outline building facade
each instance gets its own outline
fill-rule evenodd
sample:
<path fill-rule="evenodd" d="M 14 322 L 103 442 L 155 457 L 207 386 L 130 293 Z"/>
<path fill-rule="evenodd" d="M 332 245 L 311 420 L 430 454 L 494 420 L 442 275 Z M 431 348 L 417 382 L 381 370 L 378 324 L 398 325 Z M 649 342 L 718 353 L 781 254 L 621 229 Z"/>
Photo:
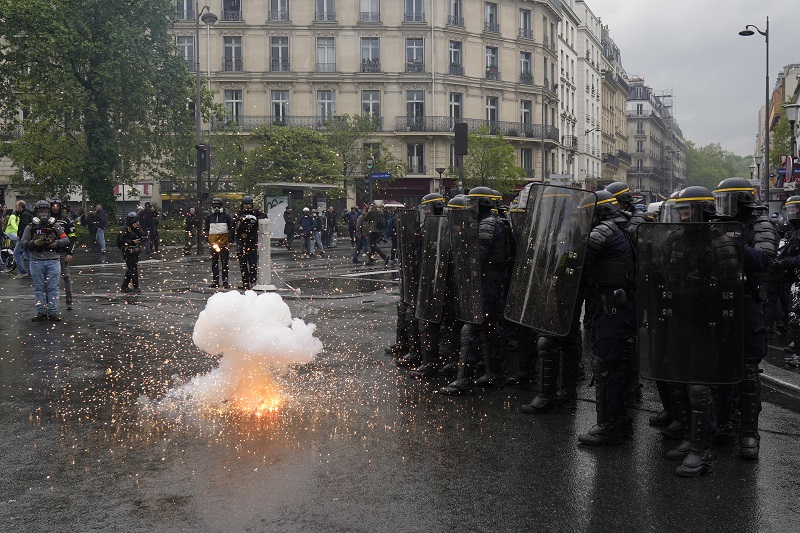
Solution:
<path fill-rule="evenodd" d="M 608 26 L 602 26 L 601 38 L 603 67 L 601 71 L 602 77 L 601 101 L 602 167 L 600 185 L 606 185 L 613 182 L 627 182 L 627 173 L 632 161 L 629 153 L 626 108 L 627 99 L 629 94 L 629 88 L 621 61 L 621 53 L 619 49 L 611 38 Z"/>

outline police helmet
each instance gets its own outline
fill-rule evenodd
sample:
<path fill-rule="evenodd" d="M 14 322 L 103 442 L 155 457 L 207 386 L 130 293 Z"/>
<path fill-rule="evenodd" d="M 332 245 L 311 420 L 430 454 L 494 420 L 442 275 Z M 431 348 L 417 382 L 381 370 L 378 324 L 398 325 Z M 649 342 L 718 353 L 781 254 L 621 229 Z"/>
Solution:
<path fill-rule="evenodd" d="M 587 209 L 594 208 L 594 212 L 600 220 L 604 220 L 610 218 L 619 211 L 619 204 L 615 196 L 610 192 L 606 190 L 601 190 L 586 196 L 581 203 L 581 209 Z"/>
<path fill-rule="evenodd" d="M 793 195 L 787 199 L 782 208 L 782 212 L 784 220 L 795 225 L 796 222 L 800 222 L 800 195 Z"/>
<path fill-rule="evenodd" d="M 634 202 L 634 196 L 627 184 L 622 182 L 614 182 L 605 187 L 605 190 L 612 193 L 616 198 L 620 205 L 627 207 L 632 206 Z"/>
<path fill-rule="evenodd" d="M 466 197 L 462 194 L 458 194 L 449 200 L 446 206 L 447 209 L 465 209 L 470 207 L 469 203 Z"/>
<path fill-rule="evenodd" d="M 444 197 L 438 193 L 431 193 L 424 196 L 419 206 L 420 213 L 424 216 L 431 215 L 440 215 L 442 214 L 445 203 Z"/>
<path fill-rule="evenodd" d="M 127 214 L 126 221 L 126 225 L 130 227 L 134 224 L 139 222 L 139 219 L 137 213 L 132 211 Z"/>
<path fill-rule="evenodd" d="M 491 208 L 496 206 L 496 202 L 498 198 L 497 194 L 489 188 L 484 186 L 473 187 L 468 193 L 467 197 L 472 205 L 476 205 L 479 209 L 481 206 Z"/>
<path fill-rule="evenodd" d="M 689 186 L 680 191 L 676 194 L 671 196 L 665 203 L 663 207 L 664 211 L 662 218 L 663 222 L 704 222 L 708 221 L 716 215 L 716 207 L 714 201 L 714 197 L 708 188 L 700 186 Z"/>
<path fill-rule="evenodd" d="M 751 209 L 759 207 L 753 185 L 746 179 L 738 177 L 732 177 L 721 181 L 714 192 L 717 213 L 722 216 L 734 217 L 739 212 L 742 207 Z"/>

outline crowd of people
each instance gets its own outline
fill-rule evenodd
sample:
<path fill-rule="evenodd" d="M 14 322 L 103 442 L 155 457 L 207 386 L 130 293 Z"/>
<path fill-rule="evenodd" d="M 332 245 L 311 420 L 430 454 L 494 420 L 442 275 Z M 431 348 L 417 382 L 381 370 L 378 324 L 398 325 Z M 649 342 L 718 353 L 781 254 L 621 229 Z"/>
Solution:
<path fill-rule="evenodd" d="M 667 457 L 678 462 L 676 473 L 687 478 L 708 472 L 715 458 L 713 445 L 738 443 L 741 458 L 759 458 L 760 364 L 767 351 L 768 285 L 787 272 L 777 292 L 790 294 L 785 316 L 800 347 L 800 292 L 797 288 L 800 246 L 779 248 L 779 234 L 748 180 L 732 178 L 722 181 L 714 192 L 695 185 L 676 193 L 655 212 L 643 212 L 634 206 L 634 196 L 624 183 L 614 183 L 596 193 L 536 184 L 527 187 L 508 210 L 497 192 L 482 186 L 447 201 L 436 193 L 425 197 L 418 210 L 403 210 L 398 216 L 400 294 L 395 343 L 385 351 L 413 377 L 424 379 L 444 375 L 453 380 L 438 392 L 449 395 L 471 394 L 476 388 L 495 388 L 535 380 L 537 394 L 521 411 L 536 416 L 577 408 L 577 382 L 583 378 L 581 325 L 588 330 L 597 419 L 595 425 L 577 437 L 582 446 L 603 446 L 621 444 L 635 432 L 627 409 L 642 400 L 640 374 L 654 381 L 664 409 L 648 421 L 666 438 L 678 441 Z M 793 229 L 786 242 L 800 242 L 800 198 L 787 200 L 783 215 Z"/>

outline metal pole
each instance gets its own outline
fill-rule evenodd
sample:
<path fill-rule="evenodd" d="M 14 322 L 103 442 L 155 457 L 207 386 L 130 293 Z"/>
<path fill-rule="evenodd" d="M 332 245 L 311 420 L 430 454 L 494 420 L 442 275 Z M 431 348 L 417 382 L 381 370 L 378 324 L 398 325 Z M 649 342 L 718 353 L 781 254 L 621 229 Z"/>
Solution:
<path fill-rule="evenodd" d="M 200 166 L 199 147 L 202 143 L 201 126 L 201 87 L 200 64 L 199 38 L 200 32 L 200 15 L 199 0 L 196 0 L 196 21 L 195 50 L 196 66 L 195 64 L 196 78 L 195 119 L 196 135 L 196 156 L 195 160 L 196 172 L 196 177 L 197 213 L 198 219 L 202 219 L 202 170 Z M 202 252 L 202 243 L 201 232 L 197 230 L 197 252 L 199 256 Z"/>
<path fill-rule="evenodd" d="M 770 109 L 769 105 L 770 99 L 769 74 L 769 19 L 767 15 L 766 22 L 766 29 L 764 33 L 766 42 L 766 63 L 765 108 L 765 167 L 766 171 L 764 175 L 762 185 L 764 193 L 764 205 L 769 207 L 770 163 L 770 138 L 769 134 L 770 114 Z"/>

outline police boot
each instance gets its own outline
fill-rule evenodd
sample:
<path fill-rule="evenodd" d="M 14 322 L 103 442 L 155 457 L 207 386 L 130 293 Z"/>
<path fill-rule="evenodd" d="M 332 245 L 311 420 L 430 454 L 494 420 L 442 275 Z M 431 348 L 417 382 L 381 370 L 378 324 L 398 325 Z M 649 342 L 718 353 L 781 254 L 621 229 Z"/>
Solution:
<path fill-rule="evenodd" d="M 665 440 L 673 440 L 682 439 L 683 435 L 681 421 L 681 414 L 678 405 L 685 405 L 688 401 L 687 391 L 685 385 L 681 384 L 670 384 L 669 387 L 670 400 L 672 412 L 672 421 L 665 427 L 661 428 L 660 433 Z"/>
<path fill-rule="evenodd" d="M 595 385 L 596 404 L 597 424 L 586 433 L 578 436 L 579 443 L 590 446 L 599 446 L 620 444 L 624 436 L 621 425 L 619 421 L 608 417 L 606 402 L 606 382 L 608 375 L 607 365 L 605 361 L 597 357 L 593 357 L 592 365 L 593 369 L 593 377 Z"/>
<path fill-rule="evenodd" d="M 692 440 L 692 428 L 691 421 L 692 413 L 689 396 L 686 394 L 673 394 L 673 399 L 677 404 L 673 405 L 672 412 L 677 415 L 680 423 L 680 430 L 683 436 L 677 446 L 666 453 L 666 457 L 671 460 L 683 460 L 690 452 Z M 686 386 L 682 384 L 673 384 L 672 386 L 681 388 L 683 393 L 686 391 Z"/>
<path fill-rule="evenodd" d="M 474 366 L 459 363 L 459 368 L 456 380 L 443 387 L 439 391 L 439 393 L 445 395 L 453 395 L 474 394 L 474 384 L 472 377 L 474 370 Z"/>
<path fill-rule="evenodd" d="M 714 456 L 710 448 L 708 440 L 708 428 L 711 406 L 711 396 L 708 386 L 692 384 L 689 388 L 691 415 L 691 446 L 688 454 L 676 470 L 677 475 L 683 477 L 697 477 L 709 471 L 714 460 Z"/>
<path fill-rule="evenodd" d="M 396 366 L 402 368 L 413 368 L 419 366 L 422 362 L 422 356 L 417 352 L 409 351 L 406 355 L 402 357 L 395 360 Z"/>
<path fill-rule="evenodd" d="M 657 415 L 649 417 L 649 425 L 655 427 L 667 427 L 672 421 L 673 417 L 671 411 L 671 405 L 669 393 L 669 386 L 667 382 L 663 381 L 656 381 L 656 385 L 657 391 L 662 403 L 663 408 Z"/>
<path fill-rule="evenodd" d="M 714 445 L 727 445 L 736 443 L 736 433 L 731 419 L 732 409 L 732 387 L 725 385 L 716 385 L 711 388 L 711 392 L 713 403 L 712 408 L 717 420 L 717 431 L 712 440 Z"/>
<path fill-rule="evenodd" d="M 759 375 L 760 371 L 757 364 L 747 363 L 744 367 L 744 376 L 739 386 L 740 396 L 741 423 L 739 440 L 740 452 L 740 458 L 752 460 L 758 459 L 760 443 L 760 437 L 758 431 L 758 419 L 761 408 L 760 395 L 760 380 Z"/>
<path fill-rule="evenodd" d="M 439 369 L 439 364 L 432 362 L 425 362 L 413 371 L 409 373 L 410 377 L 418 379 L 425 379 L 437 376 Z"/>
<path fill-rule="evenodd" d="M 559 407 L 557 399 L 559 366 L 560 362 L 560 351 L 553 339 L 545 336 L 540 336 L 537 341 L 537 348 L 539 355 L 539 375 L 538 379 L 539 393 L 530 403 L 522 406 L 522 411 L 527 414 L 539 414 L 555 412 Z"/>
<path fill-rule="evenodd" d="M 629 338 L 625 343 L 623 349 L 622 357 L 620 361 L 620 370 L 622 375 L 623 385 L 624 402 L 627 407 L 635 407 L 642 399 L 641 385 L 639 382 L 638 370 L 636 366 L 635 343 L 635 339 Z"/>

